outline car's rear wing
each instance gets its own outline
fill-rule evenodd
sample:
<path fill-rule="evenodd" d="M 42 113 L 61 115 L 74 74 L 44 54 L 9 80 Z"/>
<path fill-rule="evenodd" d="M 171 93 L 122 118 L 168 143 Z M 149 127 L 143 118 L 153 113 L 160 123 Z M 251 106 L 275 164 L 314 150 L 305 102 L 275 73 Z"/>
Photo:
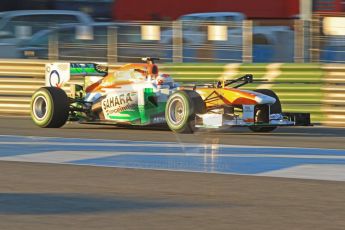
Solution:
<path fill-rule="evenodd" d="M 55 63 L 50 63 L 46 64 L 45 78 L 45 82 L 46 86 L 57 87 L 61 87 L 71 79 L 71 77 L 76 76 L 83 77 L 88 76 L 103 77 L 108 74 L 108 68 L 105 64 L 91 63 L 74 63 L 60 62 Z"/>

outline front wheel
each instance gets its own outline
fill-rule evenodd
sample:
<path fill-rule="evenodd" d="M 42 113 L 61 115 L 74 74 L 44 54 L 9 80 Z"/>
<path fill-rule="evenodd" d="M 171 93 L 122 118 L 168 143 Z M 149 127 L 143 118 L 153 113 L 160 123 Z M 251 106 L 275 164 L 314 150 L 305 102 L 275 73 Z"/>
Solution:
<path fill-rule="evenodd" d="M 175 132 L 180 133 L 193 133 L 195 128 L 195 115 L 205 113 L 206 107 L 204 102 L 201 97 L 197 92 L 190 90 L 182 90 L 176 92 L 170 96 L 167 102 L 165 111 L 165 115 L 166 121 L 170 129 Z"/>
<path fill-rule="evenodd" d="M 69 111 L 69 102 L 68 98 L 66 94 L 62 89 L 55 87 L 42 87 L 36 91 L 32 97 L 30 108 L 31 110 L 31 116 L 34 123 L 40 127 L 45 128 L 58 128 L 64 125 L 68 119 Z"/>
<path fill-rule="evenodd" d="M 259 123 L 261 122 L 264 123 L 268 123 L 269 121 L 270 114 L 282 113 L 282 110 L 280 101 L 278 97 L 272 90 L 266 89 L 257 89 L 256 92 L 272 97 L 276 99 L 276 102 L 270 106 L 269 110 L 267 106 L 259 106 L 257 110 L 255 112 L 255 121 Z M 270 132 L 276 129 L 278 127 L 274 126 L 250 126 L 249 129 L 254 132 Z"/>

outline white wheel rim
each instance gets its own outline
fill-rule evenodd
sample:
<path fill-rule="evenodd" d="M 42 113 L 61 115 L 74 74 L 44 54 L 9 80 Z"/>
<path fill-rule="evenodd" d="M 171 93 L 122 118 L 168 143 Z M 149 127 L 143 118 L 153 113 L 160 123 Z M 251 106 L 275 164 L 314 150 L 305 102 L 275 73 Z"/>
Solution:
<path fill-rule="evenodd" d="M 34 100 L 33 105 L 33 113 L 36 119 L 38 120 L 42 120 L 46 117 L 48 112 L 47 108 L 48 104 L 46 98 L 43 96 L 39 96 Z"/>
<path fill-rule="evenodd" d="M 172 124 L 177 125 L 181 124 L 185 116 L 186 111 L 185 110 L 185 106 L 181 98 L 176 98 L 170 103 L 169 108 L 169 117 Z"/>

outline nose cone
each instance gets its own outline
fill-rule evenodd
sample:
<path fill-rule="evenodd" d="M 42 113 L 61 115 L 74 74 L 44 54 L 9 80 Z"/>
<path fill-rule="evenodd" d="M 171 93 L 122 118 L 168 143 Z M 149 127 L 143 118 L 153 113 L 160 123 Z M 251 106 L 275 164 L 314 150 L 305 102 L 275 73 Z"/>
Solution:
<path fill-rule="evenodd" d="M 272 97 L 262 94 L 259 94 L 255 96 L 255 101 L 259 104 L 274 104 L 276 101 L 276 99 Z"/>

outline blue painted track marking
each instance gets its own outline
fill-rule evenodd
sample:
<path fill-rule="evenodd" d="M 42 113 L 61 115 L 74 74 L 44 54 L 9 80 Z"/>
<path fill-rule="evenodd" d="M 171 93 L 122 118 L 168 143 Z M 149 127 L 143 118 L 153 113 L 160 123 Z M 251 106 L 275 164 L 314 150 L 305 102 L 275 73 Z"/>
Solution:
<path fill-rule="evenodd" d="M 122 155 L 118 156 L 108 157 L 94 159 L 74 161 L 71 163 L 87 165 L 95 165 L 119 167 L 132 168 L 161 169 L 180 170 L 185 171 L 230 173 L 245 174 L 254 174 L 291 167 L 299 165 L 308 164 L 345 164 L 345 160 L 306 159 L 275 158 L 241 157 L 219 157 L 215 160 L 206 160 L 201 157 L 170 156 L 153 156 L 148 155 L 144 156 L 132 155 Z"/>
<path fill-rule="evenodd" d="M 334 165 L 341 169 L 345 168 L 345 150 L 309 148 L 300 148 L 249 146 L 241 146 L 210 144 L 200 144 L 157 142 L 117 140 L 100 140 L 69 138 L 52 138 L 40 137 L 6 136 L 0 136 L 0 160 L 43 162 L 98 166 L 132 168 L 187 171 L 202 172 L 248 174 L 252 175 L 263 174 L 269 175 L 269 172 L 290 169 L 300 166 L 306 165 L 331 167 Z"/>

